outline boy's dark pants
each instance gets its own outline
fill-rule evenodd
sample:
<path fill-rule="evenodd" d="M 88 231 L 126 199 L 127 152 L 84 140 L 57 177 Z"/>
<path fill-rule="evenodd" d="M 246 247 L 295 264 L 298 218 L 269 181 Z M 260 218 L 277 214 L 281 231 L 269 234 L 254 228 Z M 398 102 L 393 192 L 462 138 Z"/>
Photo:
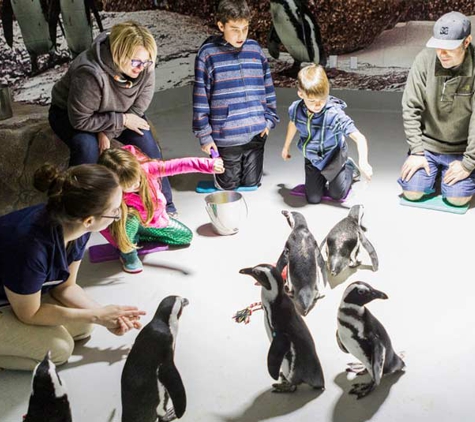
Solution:
<path fill-rule="evenodd" d="M 51 106 L 49 112 L 49 123 L 55 133 L 70 149 L 70 157 L 69 166 L 74 166 L 82 164 L 86 164 L 97 163 L 99 156 L 98 140 L 97 133 L 79 131 L 73 128 L 69 120 L 67 111 L 55 106 Z M 141 135 L 131 130 L 127 129 L 116 139 L 125 145 L 133 145 L 138 147 L 144 153 L 151 158 L 156 159 L 162 159 L 161 152 L 150 131 L 143 130 L 144 135 Z M 167 177 L 162 177 L 162 191 L 167 201 L 167 212 L 177 212 L 172 197 L 171 185 Z"/>
<path fill-rule="evenodd" d="M 322 172 L 312 165 L 311 161 L 305 158 L 305 186 L 307 203 L 316 204 L 321 202 L 327 180 L 321 173 Z M 345 164 L 335 178 L 329 182 L 328 191 L 329 196 L 337 200 L 344 198 L 350 189 L 353 179 L 353 169 Z"/>
<path fill-rule="evenodd" d="M 224 162 L 225 172 L 222 174 L 216 174 L 216 180 L 220 187 L 225 190 L 230 190 L 235 189 L 241 186 L 257 186 L 260 182 L 263 174 L 264 146 L 268 135 L 262 137 L 258 134 L 248 143 L 240 146 L 224 147 L 219 147 L 219 153 Z"/>

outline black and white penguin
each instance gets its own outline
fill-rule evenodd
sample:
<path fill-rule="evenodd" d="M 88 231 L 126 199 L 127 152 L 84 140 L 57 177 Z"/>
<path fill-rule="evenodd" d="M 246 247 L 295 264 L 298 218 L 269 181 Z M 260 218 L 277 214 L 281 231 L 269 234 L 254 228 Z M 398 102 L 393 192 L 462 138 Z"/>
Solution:
<path fill-rule="evenodd" d="M 24 422 L 71 422 L 72 418 L 70 406 L 66 390 L 57 372 L 55 364 L 51 360 L 49 351 L 41 363 L 37 365 L 33 373 L 32 390 L 29 402 L 28 412 L 24 417 Z"/>
<path fill-rule="evenodd" d="M 282 271 L 287 264 L 287 282 L 289 285 L 288 295 L 293 299 L 297 309 L 301 315 L 306 316 L 311 309 L 315 306 L 316 300 L 324 296 L 324 291 L 327 286 L 327 280 L 326 265 L 317 243 L 313 235 L 308 228 L 305 217 L 301 213 L 284 210 L 281 212 L 286 218 L 288 223 L 292 230 L 287 240 L 283 251 L 276 265 L 278 271 Z"/>
<path fill-rule="evenodd" d="M 364 210 L 363 205 L 354 205 L 350 210 L 349 215 L 334 226 L 329 233 L 320 246 L 321 250 L 326 252 L 327 262 L 331 275 L 335 276 L 348 267 L 357 267 L 361 262 L 357 259 L 361 245 L 366 249 L 371 259 L 373 272 L 378 270 L 379 263 L 377 254 L 372 244 L 366 237 L 364 233 L 365 229 L 362 224 L 362 218 Z"/>
<path fill-rule="evenodd" d="M 369 284 L 359 281 L 349 285 L 344 292 L 337 315 L 337 331 L 336 335 L 338 344 L 343 352 L 350 353 L 360 361 L 365 369 L 356 373 L 360 375 L 367 373 L 371 376 L 371 383 L 355 383 L 349 393 L 355 395 L 359 399 L 367 395 L 379 385 L 383 375 L 387 375 L 405 369 L 405 363 L 394 351 L 388 334 L 383 326 L 364 305 L 375 299 L 389 299 L 386 294 L 373 288 Z M 357 372 L 353 368 L 358 366 L 350 363 L 349 371 Z"/>
<path fill-rule="evenodd" d="M 176 296 L 169 296 L 162 300 L 151 322 L 144 327 L 138 335 L 126 361 L 122 374 L 121 382 L 122 394 L 122 422 L 156 422 L 166 422 L 182 417 L 186 409 L 186 392 L 180 375 L 174 363 L 174 355 L 175 345 L 178 328 L 178 321 L 182 314 L 183 309 L 188 303 L 187 299 Z M 173 406 L 168 407 L 168 400 L 171 399 Z"/>
<path fill-rule="evenodd" d="M 272 19 L 272 26 L 268 38 L 268 48 L 270 55 L 276 59 L 279 59 L 279 45 L 283 44 L 287 51 L 295 59 L 294 68 L 299 68 L 301 62 L 311 62 L 325 66 L 326 62 L 326 58 L 319 26 L 313 15 L 310 11 L 307 6 L 306 0 L 270 0 L 270 11 Z"/>
<path fill-rule="evenodd" d="M 293 302 L 284 291 L 284 285 L 281 274 L 276 268 L 268 264 L 262 264 L 254 267 L 241 269 L 239 273 L 250 275 L 262 286 L 261 293 L 262 306 L 265 312 L 265 324 L 267 333 L 271 343 L 267 361 L 269 373 L 273 379 L 278 380 L 280 374 L 281 382 L 277 384 L 273 384 L 274 392 L 294 392 L 299 384 L 305 383 L 316 389 L 324 389 L 324 377 L 321 365 L 317 355 L 313 339 L 303 319 L 297 311 Z"/>

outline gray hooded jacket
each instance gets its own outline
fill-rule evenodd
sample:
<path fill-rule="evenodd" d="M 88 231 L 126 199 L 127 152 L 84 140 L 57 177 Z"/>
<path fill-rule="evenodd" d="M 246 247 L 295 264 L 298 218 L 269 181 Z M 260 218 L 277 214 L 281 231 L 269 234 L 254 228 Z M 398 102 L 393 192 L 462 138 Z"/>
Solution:
<path fill-rule="evenodd" d="M 109 38 L 107 33 L 102 33 L 94 41 L 89 50 L 83 52 L 72 62 L 68 71 L 54 86 L 52 92 L 52 104 L 67 111 L 71 125 L 76 129 L 81 131 L 97 133 L 103 131 L 110 139 L 119 136 L 125 128 L 123 124 L 123 113 L 133 113 L 142 117 L 149 106 L 154 93 L 155 76 L 154 75 L 154 66 L 144 69 L 136 79 L 125 79 L 113 62 L 110 50 Z"/>

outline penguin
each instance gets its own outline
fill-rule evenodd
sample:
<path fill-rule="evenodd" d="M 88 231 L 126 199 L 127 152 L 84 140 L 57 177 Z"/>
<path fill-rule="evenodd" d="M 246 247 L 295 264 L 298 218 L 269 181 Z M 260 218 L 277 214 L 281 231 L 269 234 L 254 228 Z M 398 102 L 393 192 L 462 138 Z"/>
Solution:
<path fill-rule="evenodd" d="M 186 392 L 180 375 L 174 363 L 174 352 L 178 326 L 178 321 L 182 314 L 183 308 L 189 304 L 187 299 L 176 296 L 169 296 L 161 301 L 153 318 L 140 332 L 127 358 L 121 377 L 122 403 L 122 422 L 156 422 L 167 422 L 182 417 L 186 409 Z M 173 406 L 168 407 L 168 400 L 171 399 Z"/>
<path fill-rule="evenodd" d="M 254 267 L 240 269 L 240 273 L 252 276 L 261 286 L 261 299 L 265 314 L 265 326 L 271 345 L 267 357 L 268 372 L 273 379 L 278 380 L 280 375 L 280 383 L 273 384 L 273 392 L 282 393 L 294 392 L 299 384 L 305 383 L 316 389 L 323 390 L 325 385 L 323 371 L 315 347 L 313 339 L 302 317 L 297 311 L 293 302 L 284 291 L 284 284 L 280 272 L 270 264 L 262 264 Z"/>
<path fill-rule="evenodd" d="M 326 64 L 326 56 L 324 51 L 320 28 L 312 13 L 308 8 L 306 0 L 270 0 L 270 11 L 272 19 L 272 25 L 268 37 L 268 47 L 269 53 L 273 58 L 278 59 L 280 54 L 278 46 L 282 43 L 291 56 L 295 59 L 293 70 L 298 72 L 301 62 L 311 62 L 325 66 Z"/>
<path fill-rule="evenodd" d="M 283 251 L 276 265 L 278 271 L 282 273 L 283 268 L 287 265 L 287 282 L 290 284 L 288 294 L 293 299 L 297 309 L 301 315 L 306 316 L 311 309 L 315 306 L 317 299 L 324 297 L 324 290 L 327 286 L 327 278 L 326 265 L 317 243 L 313 235 L 308 228 L 305 217 L 301 213 L 284 210 L 281 212 L 286 218 L 288 223 L 292 230 L 287 240 Z"/>
<path fill-rule="evenodd" d="M 359 281 L 349 285 L 344 292 L 339 308 L 337 318 L 337 342 L 341 350 L 346 353 L 350 353 L 360 361 L 365 369 L 358 372 L 351 368 L 357 368 L 358 364 L 350 364 L 348 371 L 361 375 L 367 372 L 371 377 L 371 383 L 355 383 L 349 393 L 360 399 L 373 391 L 380 383 L 382 376 L 391 374 L 405 369 L 405 364 L 401 357 L 394 351 L 388 334 L 383 326 L 364 305 L 376 299 L 389 299 L 386 294 L 373 288 L 365 282 Z"/>
<path fill-rule="evenodd" d="M 373 271 L 377 271 L 379 266 L 379 262 L 377 254 L 372 244 L 366 237 L 364 233 L 366 229 L 362 224 L 362 218 L 364 210 L 363 205 L 354 205 L 351 208 L 348 216 L 335 225 L 321 244 L 320 249 L 325 250 L 327 257 L 327 262 L 331 275 L 335 276 L 348 267 L 357 267 L 361 262 L 357 259 L 361 245 L 366 249 L 371 259 Z"/>
<path fill-rule="evenodd" d="M 40 363 L 36 367 L 33 372 L 32 389 L 27 414 L 23 417 L 24 422 L 71 422 L 72 418 L 70 406 L 66 390 L 57 372 L 55 364 L 51 360 L 50 352 L 48 352 Z"/>

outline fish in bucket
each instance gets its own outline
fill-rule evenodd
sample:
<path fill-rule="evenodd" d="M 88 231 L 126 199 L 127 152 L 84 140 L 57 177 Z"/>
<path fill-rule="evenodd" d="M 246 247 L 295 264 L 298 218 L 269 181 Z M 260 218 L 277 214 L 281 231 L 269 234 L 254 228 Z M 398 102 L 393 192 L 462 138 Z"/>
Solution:
<path fill-rule="evenodd" d="M 248 209 L 247 204 L 242 194 L 234 191 L 220 191 L 209 194 L 205 197 L 206 209 L 210 218 L 213 230 L 218 234 L 223 235 L 231 235 L 237 233 L 242 222 L 248 216 Z"/>

